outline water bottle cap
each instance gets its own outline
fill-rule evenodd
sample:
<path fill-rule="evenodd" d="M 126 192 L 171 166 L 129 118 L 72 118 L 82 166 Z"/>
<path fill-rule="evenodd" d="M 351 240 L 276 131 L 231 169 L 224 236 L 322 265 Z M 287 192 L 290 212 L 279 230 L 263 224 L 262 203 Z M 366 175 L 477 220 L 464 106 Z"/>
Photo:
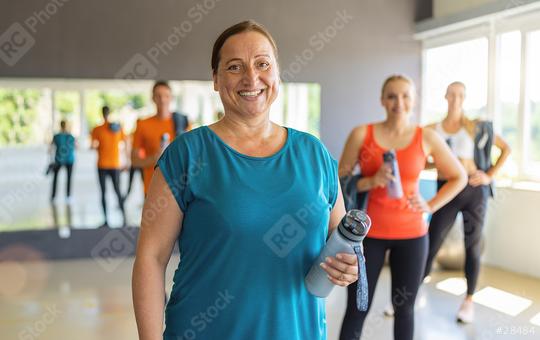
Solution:
<path fill-rule="evenodd" d="M 386 152 L 384 152 L 383 157 L 383 161 L 386 162 L 391 162 L 395 160 L 396 158 L 396 156 L 394 150 L 390 150 Z"/>
<path fill-rule="evenodd" d="M 360 210 L 350 210 L 345 216 L 340 224 L 338 228 L 343 235 L 348 238 L 354 241 L 361 241 L 365 237 L 371 226 L 371 221 L 368 215 L 364 212 Z"/>

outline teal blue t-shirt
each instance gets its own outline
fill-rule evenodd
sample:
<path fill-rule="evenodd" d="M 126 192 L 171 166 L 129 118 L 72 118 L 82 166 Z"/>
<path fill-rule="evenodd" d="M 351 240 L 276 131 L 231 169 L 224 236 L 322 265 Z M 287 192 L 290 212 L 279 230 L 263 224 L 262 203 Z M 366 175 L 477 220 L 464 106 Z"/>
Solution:
<path fill-rule="evenodd" d="M 174 283 L 170 299 L 166 307 L 164 339 L 223 339 L 326 340 L 326 321 L 324 300 L 311 295 L 305 287 L 304 277 L 326 242 L 330 212 L 336 201 L 338 189 L 337 163 L 318 139 L 308 134 L 289 128 L 286 142 L 280 151 L 269 157 L 252 157 L 239 153 L 227 145 L 209 127 L 205 126 L 179 136 L 164 152 L 157 164 L 184 214 L 182 229 L 178 240 L 181 260 L 173 278 Z"/>
<path fill-rule="evenodd" d="M 53 136 L 53 142 L 55 145 L 56 150 L 55 153 L 55 162 L 59 164 L 73 164 L 75 160 L 75 140 L 72 134 L 61 132 Z"/>

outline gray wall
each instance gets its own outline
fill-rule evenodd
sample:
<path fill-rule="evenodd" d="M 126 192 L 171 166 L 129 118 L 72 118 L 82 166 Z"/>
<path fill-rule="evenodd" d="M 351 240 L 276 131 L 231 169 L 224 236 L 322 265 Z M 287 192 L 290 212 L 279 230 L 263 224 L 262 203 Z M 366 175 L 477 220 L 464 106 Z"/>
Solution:
<path fill-rule="evenodd" d="M 327 1 L 300 0 L 250 1 L 246 0 L 152 1 L 148 0 L 114 1 L 51 0 L 11 1 L 3 0 L 0 15 L 0 47 L 5 48 L 6 38 L 18 42 L 27 41 L 15 50 L 21 57 L 11 51 L 7 63 L 0 60 L 0 77 L 15 77 L 117 78 L 128 77 L 134 69 L 143 77 L 187 80 L 210 80 L 209 60 L 213 41 L 224 28 L 243 19 L 252 18 L 267 26 L 277 41 L 280 52 L 281 67 L 286 81 L 301 81 L 318 82 L 322 87 L 321 137 L 334 156 L 338 158 L 346 136 L 354 125 L 384 118 L 379 102 L 380 86 L 385 77 L 393 73 L 406 73 L 418 82 L 420 70 L 420 44 L 412 39 L 415 18 L 427 11 L 416 3 L 432 6 L 430 1 L 414 0 L 365 0 Z M 150 49 L 165 41 L 171 36 L 172 50 L 161 52 L 154 62 L 149 56 Z M 339 17 L 338 12 L 345 13 L 347 23 L 332 24 Z M 326 42 L 312 36 L 327 31 Z M 205 14 L 195 8 L 202 5 Z M 180 33 L 174 34 L 174 27 L 179 27 Z M 295 63 L 297 56 L 302 59 Z"/>

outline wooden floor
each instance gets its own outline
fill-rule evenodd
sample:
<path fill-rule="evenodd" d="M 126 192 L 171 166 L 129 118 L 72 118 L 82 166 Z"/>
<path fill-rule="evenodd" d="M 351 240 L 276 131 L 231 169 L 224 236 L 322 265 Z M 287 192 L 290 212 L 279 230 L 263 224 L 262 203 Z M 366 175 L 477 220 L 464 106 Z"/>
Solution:
<path fill-rule="evenodd" d="M 133 258 L 113 259 L 105 265 L 93 260 L 46 261 L 29 263 L 0 262 L 0 339 L 63 339 L 73 340 L 108 339 L 137 339 L 137 332 L 132 309 L 130 281 Z M 455 322 L 455 314 L 462 298 L 459 294 L 462 283 L 459 272 L 435 272 L 430 283 L 422 287 L 417 302 L 415 339 L 431 340 L 462 339 L 540 339 L 540 326 L 530 322 L 536 314 L 540 320 L 540 280 L 510 273 L 492 268 L 483 268 L 479 284 L 479 299 L 488 303 L 503 303 L 502 312 L 477 304 L 477 318 L 474 324 L 464 326 Z M 386 268 L 382 273 L 372 309 L 364 329 L 363 339 L 392 339 L 392 318 L 385 317 L 382 312 L 389 299 L 389 273 Z M 337 339 L 345 305 L 346 293 L 345 289 L 335 289 L 327 302 L 328 340 Z M 172 281 L 172 274 L 178 262 L 176 255 L 171 261 L 167 274 L 168 292 Z M 519 296 L 512 299 L 510 295 L 493 296 L 494 288 Z M 458 290 L 452 294 L 436 287 L 438 286 L 450 291 Z M 202 335 L 196 339 L 204 339 Z"/>

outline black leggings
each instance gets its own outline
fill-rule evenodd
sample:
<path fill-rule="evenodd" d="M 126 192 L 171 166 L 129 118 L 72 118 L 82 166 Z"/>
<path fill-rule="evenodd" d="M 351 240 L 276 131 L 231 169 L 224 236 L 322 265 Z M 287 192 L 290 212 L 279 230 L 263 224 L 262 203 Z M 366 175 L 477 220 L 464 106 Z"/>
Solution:
<path fill-rule="evenodd" d="M 368 238 L 364 239 L 364 247 L 369 293 L 369 301 L 368 312 L 358 312 L 356 305 L 356 292 L 357 286 L 356 282 L 348 286 L 348 292 L 347 307 L 341 330 L 340 340 L 356 340 L 360 338 L 365 319 L 371 306 L 380 272 L 384 264 L 386 250 L 390 251 L 389 259 L 391 274 L 391 290 L 392 302 L 395 313 L 394 328 L 394 339 L 405 340 L 412 340 L 414 331 L 414 306 L 417 293 L 423 277 L 424 265 L 426 260 L 428 247 L 428 237 L 426 235 L 419 238 L 400 240 L 389 240 Z"/>
<path fill-rule="evenodd" d="M 54 199 L 56 195 L 57 184 L 57 180 L 58 174 L 61 168 L 64 167 L 66 168 L 67 175 L 66 196 L 69 197 L 71 196 L 71 179 L 73 164 L 58 164 L 58 163 L 54 165 L 53 170 L 53 179 L 52 188 L 51 199 Z"/>
<path fill-rule="evenodd" d="M 120 169 L 98 169 L 99 182 L 101 191 L 101 199 L 102 207 L 105 218 L 105 223 L 107 223 L 106 193 L 106 177 L 108 176 L 112 179 L 113 187 L 117 197 L 119 206 L 123 214 L 125 221 L 124 211 L 124 207 L 122 195 L 121 196 L 119 185 L 119 181 Z"/>
<path fill-rule="evenodd" d="M 479 274 L 480 267 L 481 245 L 482 231 L 484 223 L 487 206 L 488 192 L 488 187 L 484 186 L 479 186 L 475 187 L 467 185 L 456 197 L 443 207 L 434 213 L 430 222 L 429 231 L 429 248 L 428 259 L 426 263 L 425 276 L 429 275 L 432 267 L 433 261 L 445 238 L 456 220 L 457 214 L 461 211 L 463 215 L 465 252 L 465 275 L 467 282 L 467 294 L 472 295 L 475 291 Z M 438 186 L 439 188 L 445 183 L 439 180 Z"/>
<path fill-rule="evenodd" d="M 136 172 L 139 172 L 141 180 L 143 179 L 143 172 L 142 168 L 134 167 L 130 167 L 129 176 L 128 187 L 127 191 L 125 195 L 127 197 L 129 194 L 132 188 L 132 184 L 134 176 Z"/>

